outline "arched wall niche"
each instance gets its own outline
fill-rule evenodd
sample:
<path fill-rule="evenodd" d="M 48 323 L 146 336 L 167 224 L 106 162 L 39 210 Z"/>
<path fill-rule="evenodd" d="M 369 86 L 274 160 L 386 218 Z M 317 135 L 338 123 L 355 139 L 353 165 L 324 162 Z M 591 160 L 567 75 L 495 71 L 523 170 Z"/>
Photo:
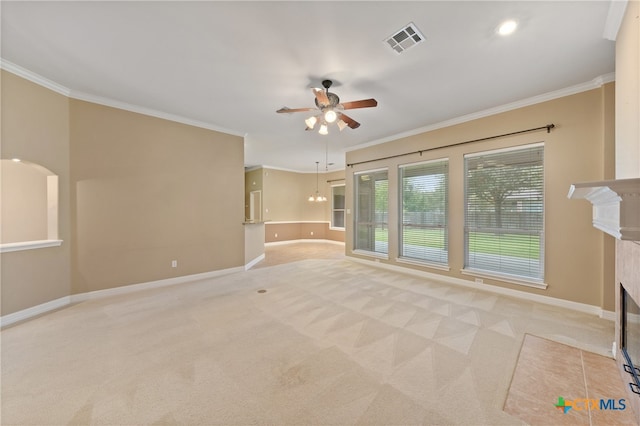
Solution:
<path fill-rule="evenodd" d="M 62 245 L 58 235 L 58 176 L 42 165 L 28 161 L 15 159 L 0 159 L 1 183 L 1 213 L 0 252 L 5 252 L 43 248 Z"/>

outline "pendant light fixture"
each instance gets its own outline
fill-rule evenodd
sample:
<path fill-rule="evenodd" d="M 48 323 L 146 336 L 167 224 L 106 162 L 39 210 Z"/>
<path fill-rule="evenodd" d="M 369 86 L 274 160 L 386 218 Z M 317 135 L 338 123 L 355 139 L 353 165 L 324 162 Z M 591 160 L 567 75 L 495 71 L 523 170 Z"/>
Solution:
<path fill-rule="evenodd" d="M 313 195 L 309 196 L 308 201 L 313 202 L 323 202 L 328 201 L 326 197 L 320 195 L 319 190 L 319 183 L 318 185 L 319 179 L 319 162 L 316 162 L 316 187 L 315 196 Z"/>

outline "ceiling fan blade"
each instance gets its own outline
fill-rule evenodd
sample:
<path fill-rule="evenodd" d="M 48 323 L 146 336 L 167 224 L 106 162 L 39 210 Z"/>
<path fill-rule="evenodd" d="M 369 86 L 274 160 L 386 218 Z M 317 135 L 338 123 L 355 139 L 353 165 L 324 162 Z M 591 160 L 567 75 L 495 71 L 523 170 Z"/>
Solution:
<path fill-rule="evenodd" d="M 369 99 L 362 100 L 347 102 L 345 102 L 341 104 L 344 110 L 360 108 L 376 107 L 377 106 L 377 102 L 375 99 L 371 98 Z"/>
<path fill-rule="evenodd" d="M 355 129 L 359 127 L 360 125 L 360 123 L 354 120 L 350 117 L 342 113 L 340 115 L 340 119 L 346 123 L 351 129 Z"/>
<path fill-rule="evenodd" d="M 325 90 L 318 88 L 312 88 L 313 91 L 319 106 L 326 106 L 330 105 L 330 102 Z"/>
<path fill-rule="evenodd" d="M 280 113 L 291 113 L 295 112 L 312 111 L 317 109 L 315 108 L 298 108 L 292 109 L 287 107 L 283 107 L 275 112 Z"/>

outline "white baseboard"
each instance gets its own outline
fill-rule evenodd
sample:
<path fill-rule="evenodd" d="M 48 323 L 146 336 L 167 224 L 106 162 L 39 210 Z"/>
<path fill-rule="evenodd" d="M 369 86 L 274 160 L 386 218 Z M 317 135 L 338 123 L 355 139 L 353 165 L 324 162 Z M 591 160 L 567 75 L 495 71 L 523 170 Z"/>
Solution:
<path fill-rule="evenodd" d="M 248 270 L 265 257 L 264 253 L 243 267 L 230 268 L 222 270 L 171 278 L 149 282 L 129 285 L 67 296 L 0 317 L 0 328 L 55 310 L 73 303 L 105 297 L 125 294 L 155 288 L 212 278 Z M 616 313 L 611 311 L 605 311 L 599 307 L 511 289 L 484 284 L 481 287 L 472 282 L 456 278 L 378 262 L 371 260 L 356 258 L 347 256 L 347 259 L 359 263 L 420 277 L 442 281 L 474 289 L 479 289 L 532 301 L 565 308 L 585 313 L 596 315 L 607 320 L 615 321 Z M 292 240 L 267 244 L 275 245 L 290 244 L 300 242 L 321 242 L 339 244 L 343 245 L 345 243 L 329 240 Z"/>
<path fill-rule="evenodd" d="M 343 242 L 333 240 L 323 239 L 295 239 L 293 240 L 286 240 L 282 241 L 270 242 L 265 243 L 265 246 L 274 246 L 291 244 L 300 243 L 324 243 L 335 244 L 344 246 L 346 244 Z"/>
<path fill-rule="evenodd" d="M 66 296 L 16 312 L 6 315 L 0 317 L 0 327 L 4 327 L 15 323 L 24 320 L 64 307 L 71 303 L 71 299 L 70 296 Z"/>
<path fill-rule="evenodd" d="M 244 270 L 246 271 L 250 269 L 256 264 L 262 260 L 265 259 L 265 255 L 264 253 L 262 254 L 251 261 L 244 266 Z"/>
<path fill-rule="evenodd" d="M 110 296 L 126 294 L 143 290 L 157 288 L 217 277 L 234 273 L 244 271 L 244 267 L 236 267 L 221 270 L 183 276 L 136 284 L 126 285 L 119 287 L 79 294 L 71 295 L 71 301 L 72 303 Z"/>
<path fill-rule="evenodd" d="M 94 291 L 67 296 L 0 317 L 0 327 L 6 326 L 68 305 L 74 303 L 106 297 L 110 296 L 126 294 L 139 291 L 179 284 L 200 280 L 212 278 L 239 272 L 245 271 L 245 267 L 235 267 L 221 270 L 189 275 L 136 284 L 126 285 L 119 287 Z"/>
<path fill-rule="evenodd" d="M 402 273 L 449 283 L 478 290 L 483 290 L 504 295 L 544 304 L 565 308 L 584 313 L 595 315 L 608 320 L 615 320 L 615 312 L 605 311 L 601 307 L 556 298 L 497 286 L 488 284 L 477 284 L 473 282 L 453 277 L 388 264 L 371 260 L 347 256 L 347 259 L 358 263 Z"/>

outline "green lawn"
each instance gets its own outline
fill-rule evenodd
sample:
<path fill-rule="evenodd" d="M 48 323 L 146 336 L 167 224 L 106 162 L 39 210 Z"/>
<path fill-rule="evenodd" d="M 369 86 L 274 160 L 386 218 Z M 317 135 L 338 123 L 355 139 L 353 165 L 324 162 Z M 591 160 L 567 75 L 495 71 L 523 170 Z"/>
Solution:
<path fill-rule="evenodd" d="M 469 237 L 469 246 L 470 252 L 475 253 L 498 254 L 533 259 L 539 259 L 540 255 L 539 248 L 539 237 L 533 236 L 514 234 L 508 234 L 498 235 L 491 233 L 471 233 Z M 444 248 L 443 240 L 442 236 L 445 230 L 429 229 L 406 229 L 404 235 L 404 242 L 407 244 L 437 248 Z M 376 229 L 376 241 L 387 242 L 388 238 L 387 230 Z"/>

